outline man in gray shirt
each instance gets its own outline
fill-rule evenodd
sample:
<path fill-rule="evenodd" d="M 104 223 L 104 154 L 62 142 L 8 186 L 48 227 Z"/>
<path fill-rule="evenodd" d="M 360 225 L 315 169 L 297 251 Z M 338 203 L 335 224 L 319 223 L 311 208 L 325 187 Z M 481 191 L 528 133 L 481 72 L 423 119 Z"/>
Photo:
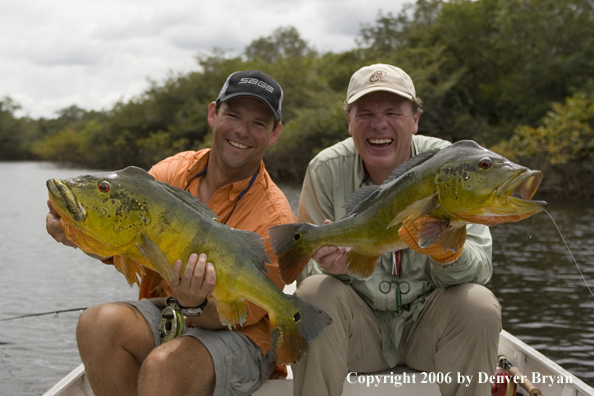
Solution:
<path fill-rule="evenodd" d="M 451 381 L 439 385 L 442 395 L 486 395 L 490 393 L 490 383 L 478 384 L 478 372 L 494 375 L 501 322 L 500 306 L 494 295 L 484 286 L 492 275 L 491 253 L 492 241 L 488 226 L 470 225 L 467 229 L 467 238 L 462 250 L 454 257 L 448 250 L 422 254 L 412 249 L 383 253 L 374 272 L 369 278 L 359 279 L 348 276 L 344 248 L 326 246 L 318 250 L 298 280 L 299 286 L 295 294 L 325 310 L 335 321 L 313 345 L 302 361 L 294 366 L 294 395 L 341 395 L 347 373 L 354 371 L 373 372 L 404 364 L 414 369 L 450 375 Z M 299 221 L 317 224 L 341 219 L 345 214 L 344 204 L 355 191 L 367 184 L 380 185 L 390 176 L 393 170 L 412 156 L 432 149 L 447 147 L 450 143 L 440 139 L 417 135 L 422 102 L 417 98 L 412 80 L 402 69 L 389 65 L 377 64 L 361 68 L 352 77 L 348 89 L 345 109 L 351 137 L 324 150 L 310 162 L 303 186 L 298 215 Z M 457 382 L 458 373 L 474 377 L 469 386 Z M 398 288 L 401 299 L 396 298 Z"/>

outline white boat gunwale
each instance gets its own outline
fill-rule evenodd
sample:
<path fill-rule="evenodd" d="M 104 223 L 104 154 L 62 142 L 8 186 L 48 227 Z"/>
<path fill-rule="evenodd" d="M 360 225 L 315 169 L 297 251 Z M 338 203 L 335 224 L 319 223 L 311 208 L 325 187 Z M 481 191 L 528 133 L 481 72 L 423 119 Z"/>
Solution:
<path fill-rule="evenodd" d="M 524 374 L 532 381 L 532 373 L 551 376 L 556 380 L 560 378 L 565 380 L 561 383 L 551 382 L 549 377 L 547 383 L 534 383 L 546 396 L 594 396 L 594 389 L 547 357 L 503 329 L 500 335 L 499 354 L 503 354 Z M 43 396 L 94 396 L 89 384 L 86 379 L 84 365 L 82 363 L 46 392 Z M 368 387 L 364 382 L 352 381 L 347 384 L 346 379 L 343 396 L 360 395 L 384 395 L 387 389 L 395 389 L 394 385 L 388 382 L 376 387 Z M 282 394 L 292 395 L 292 374 L 286 379 L 270 380 L 252 396 L 265 396 Z M 403 394 L 418 395 L 439 395 L 438 385 L 414 383 L 416 384 L 404 384 L 398 388 Z M 392 369 L 374 375 L 393 375 L 396 370 Z M 524 394 L 528 394 L 522 390 Z"/>

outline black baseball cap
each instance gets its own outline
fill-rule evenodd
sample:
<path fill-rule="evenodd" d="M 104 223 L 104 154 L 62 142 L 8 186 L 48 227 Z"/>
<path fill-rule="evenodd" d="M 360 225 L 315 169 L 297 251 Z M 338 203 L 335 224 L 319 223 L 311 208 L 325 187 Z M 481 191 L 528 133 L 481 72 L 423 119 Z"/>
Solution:
<path fill-rule="evenodd" d="M 277 122 L 281 122 L 283 91 L 279 84 L 271 77 L 265 73 L 251 70 L 253 71 L 241 71 L 233 73 L 229 76 L 221 90 L 217 99 L 217 103 L 221 103 L 236 97 L 243 96 L 249 96 L 257 98 L 264 102 L 268 106 Z"/>

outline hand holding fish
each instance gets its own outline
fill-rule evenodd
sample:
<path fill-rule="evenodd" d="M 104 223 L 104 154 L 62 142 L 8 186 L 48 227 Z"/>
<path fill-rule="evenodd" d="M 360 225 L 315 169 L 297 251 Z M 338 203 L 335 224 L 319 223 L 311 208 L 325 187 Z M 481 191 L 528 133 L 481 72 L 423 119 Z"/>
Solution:
<path fill-rule="evenodd" d="M 450 249 L 446 249 L 440 246 L 438 242 L 424 248 L 419 246 L 420 230 L 427 228 L 427 223 L 436 222 L 438 221 L 428 216 L 423 216 L 415 221 L 404 221 L 398 233 L 403 242 L 405 242 L 409 248 L 421 254 L 429 255 L 433 261 L 443 266 L 450 265 L 460 258 L 464 247 L 463 245 L 459 247 L 457 246 Z M 464 243 L 465 237 L 459 240 L 458 244 Z"/>
<path fill-rule="evenodd" d="M 60 224 L 60 217 L 48 199 L 47 203 L 49 210 L 49 212 L 46 217 L 46 229 L 49 234 L 58 242 L 63 244 L 74 248 L 78 248 L 77 245 L 68 240 Z"/>
<path fill-rule="evenodd" d="M 348 268 L 346 260 L 346 254 L 350 249 L 346 248 L 342 248 L 335 246 L 323 246 L 313 254 L 312 259 L 319 263 L 324 270 L 329 273 L 334 275 L 347 274 L 348 272 Z M 331 220 L 325 220 L 323 224 L 330 224 Z"/>
<path fill-rule="evenodd" d="M 178 301 L 183 307 L 196 307 L 203 303 L 206 298 L 213 292 L 216 284 L 216 275 L 214 267 L 211 263 L 207 263 L 207 258 L 205 254 L 198 255 L 193 252 L 190 256 L 183 272 L 180 277 L 183 266 L 182 260 L 177 260 L 174 264 L 173 268 L 175 276 L 173 281 L 170 282 L 171 290 Z"/>

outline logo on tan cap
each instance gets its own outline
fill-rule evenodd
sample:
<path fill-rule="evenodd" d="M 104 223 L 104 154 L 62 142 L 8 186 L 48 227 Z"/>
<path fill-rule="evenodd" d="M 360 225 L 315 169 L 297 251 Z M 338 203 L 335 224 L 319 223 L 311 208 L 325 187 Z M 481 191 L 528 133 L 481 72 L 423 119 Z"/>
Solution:
<path fill-rule="evenodd" d="M 381 70 L 372 74 L 372 75 L 370 78 L 370 82 L 375 82 L 383 78 L 387 75 L 387 72 Z"/>
<path fill-rule="evenodd" d="M 351 104 L 363 96 L 376 91 L 383 91 L 390 92 L 410 100 L 414 99 L 416 96 L 414 85 L 409 75 L 401 69 L 392 65 L 382 64 L 376 64 L 363 67 L 353 74 L 349 83 L 346 103 Z"/>

